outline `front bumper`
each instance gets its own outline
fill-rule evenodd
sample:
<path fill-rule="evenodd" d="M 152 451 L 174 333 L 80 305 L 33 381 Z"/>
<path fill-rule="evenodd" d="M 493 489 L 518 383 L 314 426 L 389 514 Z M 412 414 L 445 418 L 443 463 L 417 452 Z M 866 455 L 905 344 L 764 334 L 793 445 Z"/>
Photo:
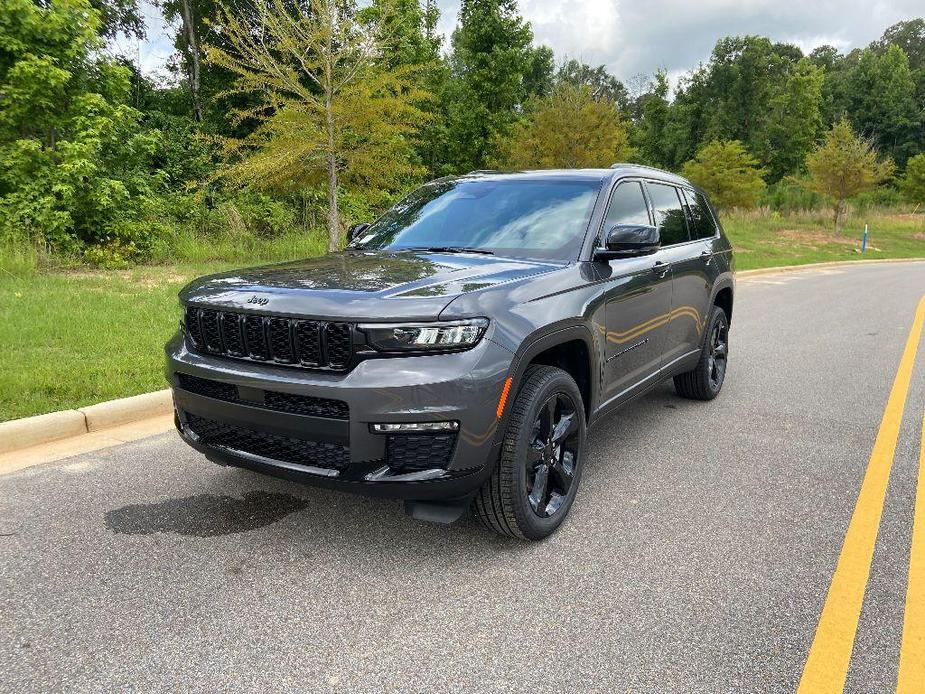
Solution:
<path fill-rule="evenodd" d="M 499 448 L 497 403 L 514 354 L 485 338 L 472 350 L 453 354 L 369 359 L 360 362 L 348 373 L 316 372 L 264 363 L 242 362 L 190 351 L 179 334 L 166 345 L 166 376 L 173 389 L 178 428 L 185 441 L 212 460 L 321 486 L 372 494 L 424 500 L 458 498 L 477 490 L 490 473 Z M 443 450 L 432 467 L 426 461 L 429 449 L 419 449 L 411 469 L 393 463 L 394 448 L 386 435 L 370 431 L 373 423 L 437 422 L 458 421 L 451 450 Z M 331 416 L 271 409 L 269 396 L 264 403 L 264 393 L 277 399 L 305 397 L 345 403 L 346 411 Z M 213 438 L 200 436 L 203 424 L 229 435 L 219 446 Z M 192 388 L 189 383 L 200 378 L 220 385 L 215 393 Z M 255 440 L 255 436 L 274 443 L 258 450 L 235 442 Z M 301 448 L 320 451 L 324 462 L 317 464 Z M 280 441 L 288 454 L 276 454 Z"/>

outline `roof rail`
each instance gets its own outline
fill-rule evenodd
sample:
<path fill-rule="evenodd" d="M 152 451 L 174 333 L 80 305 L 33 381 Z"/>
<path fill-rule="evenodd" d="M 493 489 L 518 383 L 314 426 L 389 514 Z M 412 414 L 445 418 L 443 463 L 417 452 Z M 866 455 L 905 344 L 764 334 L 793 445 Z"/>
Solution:
<path fill-rule="evenodd" d="M 665 173 L 670 173 L 656 167 L 642 164 L 625 162 L 618 162 L 611 165 L 610 168 L 613 169 L 623 167 L 630 167 L 646 169 L 657 171 Z"/>
<path fill-rule="evenodd" d="M 477 174 L 494 173 L 502 173 L 498 170 L 490 169 L 481 169 L 477 170 L 470 171 L 467 175 Z"/>

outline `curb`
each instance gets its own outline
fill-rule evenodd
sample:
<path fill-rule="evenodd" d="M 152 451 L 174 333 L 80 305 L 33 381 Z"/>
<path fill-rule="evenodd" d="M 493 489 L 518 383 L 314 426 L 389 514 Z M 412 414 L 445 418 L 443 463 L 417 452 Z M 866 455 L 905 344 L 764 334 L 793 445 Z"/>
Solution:
<path fill-rule="evenodd" d="M 38 445 L 102 430 L 172 412 L 172 392 L 168 389 L 135 396 L 113 400 L 81 408 L 56 412 L 0 423 L 0 454 L 7 453 Z"/>
<path fill-rule="evenodd" d="M 917 257 L 915 258 L 880 259 L 871 259 L 847 261 L 831 261 L 798 265 L 781 266 L 740 271 L 735 272 L 737 278 L 742 278 L 780 274 L 795 271 L 854 266 L 892 263 L 925 262 L 925 257 Z"/>

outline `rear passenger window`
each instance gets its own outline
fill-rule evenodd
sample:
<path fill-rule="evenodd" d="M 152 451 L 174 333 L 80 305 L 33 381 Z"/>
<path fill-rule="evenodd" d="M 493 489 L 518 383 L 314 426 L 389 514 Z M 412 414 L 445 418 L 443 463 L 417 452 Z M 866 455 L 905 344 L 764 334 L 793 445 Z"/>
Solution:
<path fill-rule="evenodd" d="M 617 224 L 636 224 L 647 225 L 651 224 L 647 203 L 644 197 L 641 184 L 637 182 L 627 182 L 619 185 L 614 192 L 612 196 L 605 221 L 605 231 Z"/>
<path fill-rule="evenodd" d="M 717 233 L 716 225 L 709 207 L 707 200 L 703 194 L 694 192 L 686 189 L 684 193 L 686 197 L 688 206 L 691 225 L 691 235 L 692 239 L 703 239 L 712 237 Z"/>
<path fill-rule="evenodd" d="M 675 187 L 670 185 L 647 182 L 647 188 L 655 211 L 656 223 L 660 232 L 662 246 L 667 246 L 687 241 L 689 240 L 686 224 L 685 215 L 679 196 L 679 192 Z"/>

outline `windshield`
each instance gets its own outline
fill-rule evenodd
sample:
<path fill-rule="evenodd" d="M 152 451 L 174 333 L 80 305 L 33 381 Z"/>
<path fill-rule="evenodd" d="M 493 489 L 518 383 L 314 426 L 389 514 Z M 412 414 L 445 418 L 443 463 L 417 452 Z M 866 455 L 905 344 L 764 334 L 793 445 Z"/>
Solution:
<path fill-rule="evenodd" d="M 566 261 L 577 257 L 600 185 L 596 180 L 436 180 L 416 190 L 388 211 L 351 244 L 349 248 L 394 250 L 432 248 L 453 249 L 464 248 L 488 251 L 500 255 Z"/>

